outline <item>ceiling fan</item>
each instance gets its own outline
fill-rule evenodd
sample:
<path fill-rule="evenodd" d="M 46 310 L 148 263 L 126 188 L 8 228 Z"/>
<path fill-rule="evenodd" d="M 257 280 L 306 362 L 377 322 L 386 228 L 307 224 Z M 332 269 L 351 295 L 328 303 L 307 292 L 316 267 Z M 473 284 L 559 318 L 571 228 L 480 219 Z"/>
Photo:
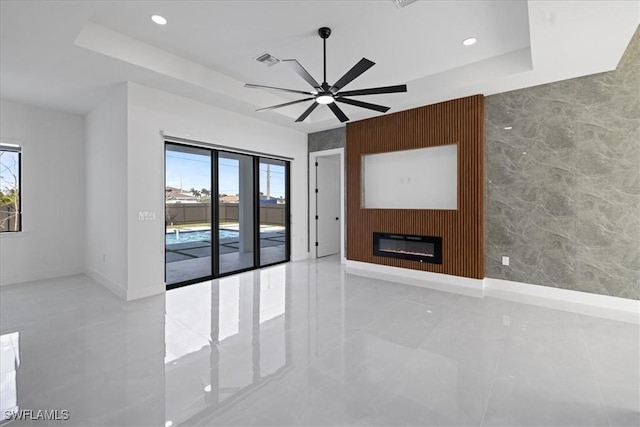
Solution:
<path fill-rule="evenodd" d="M 281 61 L 287 64 L 301 77 L 316 90 L 310 91 L 303 91 L 276 87 L 251 84 L 244 84 L 248 88 L 263 88 L 276 90 L 310 96 L 306 98 L 259 109 L 255 111 L 266 111 L 308 101 L 314 101 L 295 121 L 300 123 L 307 118 L 319 104 L 326 104 L 342 123 L 349 120 L 342 110 L 335 103 L 339 102 L 381 112 L 387 112 L 389 107 L 347 98 L 353 96 L 357 96 L 404 92 L 408 91 L 406 84 L 400 85 L 345 91 L 341 91 L 345 86 L 376 64 L 364 57 L 335 83 L 330 86 L 326 80 L 326 39 L 331 35 L 331 28 L 323 27 L 318 30 L 319 35 L 323 40 L 323 64 L 324 68 L 323 83 L 318 83 L 302 65 L 295 59 L 286 59 Z"/>

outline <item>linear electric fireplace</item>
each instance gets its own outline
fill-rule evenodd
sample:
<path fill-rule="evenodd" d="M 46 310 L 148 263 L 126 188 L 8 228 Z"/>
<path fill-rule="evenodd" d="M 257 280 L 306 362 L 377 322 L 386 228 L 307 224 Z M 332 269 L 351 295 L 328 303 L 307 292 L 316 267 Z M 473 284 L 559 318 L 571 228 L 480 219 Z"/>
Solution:
<path fill-rule="evenodd" d="M 373 255 L 380 256 L 404 259 L 438 264 L 442 264 L 442 238 L 431 236 L 420 236 L 399 234 L 383 233 L 373 232 Z"/>

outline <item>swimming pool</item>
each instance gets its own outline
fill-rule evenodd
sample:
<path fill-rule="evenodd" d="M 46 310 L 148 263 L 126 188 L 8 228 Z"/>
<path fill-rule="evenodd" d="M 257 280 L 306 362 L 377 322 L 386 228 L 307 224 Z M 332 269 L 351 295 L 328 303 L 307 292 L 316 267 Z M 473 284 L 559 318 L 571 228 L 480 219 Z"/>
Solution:
<path fill-rule="evenodd" d="M 178 235 L 174 232 L 166 234 L 165 238 L 166 244 L 171 244 L 202 241 L 211 241 L 211 230 L 201 230 L 199 231 L 181 231 Z M 219 229 L 219 239 L 237 238 L 239 234 L 238 230 Z"/>

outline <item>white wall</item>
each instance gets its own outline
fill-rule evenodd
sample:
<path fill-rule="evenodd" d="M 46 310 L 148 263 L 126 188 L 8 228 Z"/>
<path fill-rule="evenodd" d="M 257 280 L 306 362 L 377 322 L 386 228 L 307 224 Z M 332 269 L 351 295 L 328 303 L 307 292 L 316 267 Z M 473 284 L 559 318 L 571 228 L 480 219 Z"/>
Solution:
<path fill-rule="evenodd" d="M 126 219 L 127 189 L 127 87 L 124 83 L 86 116 L 86 154 L 83 160 L 86 164 L 86 242 L 85 261 L 87 274 L 106 286 L 122 298 L 127 298 L 127 224 Z"/>
<path fill-rule="evenodd" d="M 84 265 L 83 253 L 84 241 L 85 198 L 84 179 L 84 121 L 83 116 L 35 107 L 1 99 L 0 104 L 0 139 L 23 144 L 22 177 L 23 233 L 0 234 L 0 285 L 81 273 Z"/>
<path fill-rule="evenodd" d="M 24 145 L 23 178 L 24 233 L 17 235 L 0 235 L 0 283 L 5 284 L 85 272 L 121 297 L 130 300 L 164 292 L 164 143 L 162 132 L 193 135 L 193 139 L 230 147 L 292 158 L 291 179 L 292 261 L 307 258 L 307 138 L 305 133 L 277 126 L 151 88 L 129 83 L 120 86 L 85 117 L 3 101 L 1 110 L 1 137 Z M 156 221 L 138 221 L 138 211 L 156 212 Z"/>
<path fill-rule="evenodd" d="M 305 133 L 273 125 L 238 114 L 154 89 L 135 84 L 128 83 L 128 185 L 127 189 L 128 205 L 126 214 L 128 234 L 128 279 L 127 298 L 131 299 L 164 292 L 164 145 L 162 131 L 175 134 L 190 135 L 194 139 L 231 147 L 293 158 L 291 169 L 292 260 L 307 258 L 307 200 L 306 196 L 307 176 L 307 137 Z M 156 221 L 138 221 L 139 211 L 156 212 Z"/>

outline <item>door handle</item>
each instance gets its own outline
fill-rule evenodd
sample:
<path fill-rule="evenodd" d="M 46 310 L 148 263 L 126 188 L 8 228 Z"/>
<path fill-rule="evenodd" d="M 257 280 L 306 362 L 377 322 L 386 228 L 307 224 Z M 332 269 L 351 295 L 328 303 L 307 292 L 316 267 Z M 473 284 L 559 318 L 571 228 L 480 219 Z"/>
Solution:
<path fill-rule="evenodd" d="M 337 220 L 339 220 L 339 217 L 334 218 Z"/>

